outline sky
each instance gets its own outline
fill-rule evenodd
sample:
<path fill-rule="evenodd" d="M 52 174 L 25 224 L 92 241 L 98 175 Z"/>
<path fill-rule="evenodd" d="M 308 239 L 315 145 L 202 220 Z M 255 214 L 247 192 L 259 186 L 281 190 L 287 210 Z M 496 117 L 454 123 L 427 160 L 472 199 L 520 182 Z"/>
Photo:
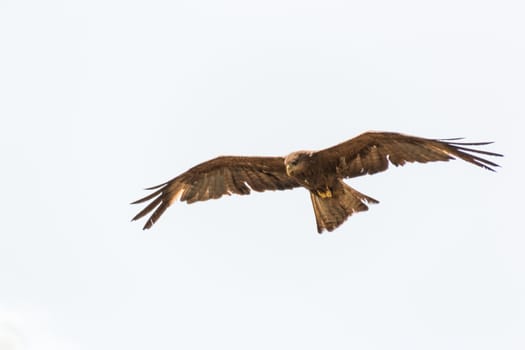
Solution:
<path fill-rule="evenodd" d="M 23 1 L 0 1 L 0 154 L 1 158 L 0 309 L 0 349 L 261 349 L 524 349 L 525 341 L 525 240 L 522 219 L 524 165 L 521 156 L 525 109 L 525 29 L 523 1 L 339 1 L 335 0 L 203 1 Z M 496 141 L 484 149 L 505 154 L 495 174 L 460 161 L 408 166 L 348 181 L 352 187 L 382 202 L 352 217 L 334 232 L 318 235 L 308 193 L 304 190 L 258 193 L 193 204 L 175 203 L 149 232 L 141 230 L 143 222 L 129 222 L 142 207 L 128 204 L 148 193 L 142 189 L 167 181 L 196 164 L 219 155 L 284 155 L 299 149 L 322 149 L 369 130 L 395 131 L 430 138 L 466 137 L 468 141 Z"/>

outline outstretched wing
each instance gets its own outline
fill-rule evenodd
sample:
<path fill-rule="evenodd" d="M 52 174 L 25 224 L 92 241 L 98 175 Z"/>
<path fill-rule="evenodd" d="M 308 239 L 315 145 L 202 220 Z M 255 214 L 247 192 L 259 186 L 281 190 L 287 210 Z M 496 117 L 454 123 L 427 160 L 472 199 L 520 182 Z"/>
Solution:
<path fill-rule="evenodd" d="M 224 195 L 237 194 L 245 195 L 250 193 L 250 189 L 260 192 L 268 190 L 283 190 L 300 186 L 297 182 L 286 174 L 283 157 L 245 157 L 223 156 L 202 163 L 190 169 L 184 173 L 165 183 L 147 189 L 156 191 L 132 203 L 137 204 L 153 200 L 131 220 L 137 220 L 153 211 L 143 228 L 148 230 L 171 204 L 178 199 L 190 203 L 219 198 Z"/>
<path fill-rule="evenodd" d="M 482 146 L 492 143 L 488 142 L 466 143 L 456 141 L 460 139 L 448 139 L 440 140 L 428 139 L 395 133 L 385 132 L 367 132 L 340 144 L 314 153 L 323 169 L 327 171 L 332 171 L 343 177 L 353 177 L 385 171 L 390 163 L 396 166 L 401 166 L 408 162 L 418 162 L 423 163 L 437 161 L 447 161 L 452 159 L 459 158 L 486 169 L 493 171 L 497 164 L 481 157 L 478 155 L 499 156 L 503 155 L 472 148 L 469 146 Z"/>

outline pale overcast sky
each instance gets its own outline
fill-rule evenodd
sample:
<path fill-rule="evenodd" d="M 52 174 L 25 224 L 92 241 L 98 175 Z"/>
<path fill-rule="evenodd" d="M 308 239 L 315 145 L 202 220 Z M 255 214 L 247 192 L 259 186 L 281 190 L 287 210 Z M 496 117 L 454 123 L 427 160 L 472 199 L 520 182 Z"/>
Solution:
<path fill-rule="evenodd" d="M 335 1 L 331 0 L 209 1 L 22 1 L 0 1 L 0 129 L 2 230 L 0 236 L 0 350 L 169 349 L 525 349 L 525 239 L 522 218 L 524 189 L 523 142 L 525 107 L 525 6 L 522 1 Z M 357 189 L 381 201 L 367 212 L 355 215 L 334 232 L 318 235 L 308 193 L 304 190 L 259 193 L 188 205 L 176 202 L 150 231 L 141 231 L 143 222 L 129 222 L 141 207 L 128 204 L 146 194 L 143 188 L 164 182 L 200 162 L 222 154 L 283 155 L 298 149 L 321 149 L 369 130 L 397 131 L 431 138 L 466 137 L 471 141 L 497 141 L 485 149 L 506 154 L 496 174 L 459 161 L 426 165 L 410 165 L 348 182 Z"/>

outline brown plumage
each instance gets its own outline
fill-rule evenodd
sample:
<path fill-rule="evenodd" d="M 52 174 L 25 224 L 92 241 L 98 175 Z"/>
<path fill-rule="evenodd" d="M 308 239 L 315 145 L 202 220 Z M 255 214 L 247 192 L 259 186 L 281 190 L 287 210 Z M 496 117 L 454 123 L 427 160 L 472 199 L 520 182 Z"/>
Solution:
<path fill-rule="evenodd" d="M 143 229 L 149 229 L 170 205 L 178 199 L 189 203 L 219 198 L 224 195 L 237 194 L 245 195 L 250 193 L 250 189 L 260 192 L 268 190 L 281 190 L 303 187 L 309 190 L 315 214 L 318 232 L 325 230 L 331 231 L 340 225 L 353 213 L 368 210 L 367 203 L 379 203 L 378 201 L 359 192 L 344 183 L 342 179 L 385 171 L 390 163 L 400 167 L 408 162 L 419 162 L 446 161 L 458 158 L 492 171 L 499 165 L 479 156 L 502 156 L 501 154 L 470 148 L 472 146 L 484 146 L 492 142 L 464 143 L 454 139 L 434 140 L 388 132 L 366 132 L 350 140 L 320 151 L 300 151 L 292 153 L 285 157 L 251 157 L 223 156 L 201 163 L 169 181 L 147 189 L 156 191 L 131 204 L 152 201 L 131 220 L 136 220 L 152 212 Z"/>

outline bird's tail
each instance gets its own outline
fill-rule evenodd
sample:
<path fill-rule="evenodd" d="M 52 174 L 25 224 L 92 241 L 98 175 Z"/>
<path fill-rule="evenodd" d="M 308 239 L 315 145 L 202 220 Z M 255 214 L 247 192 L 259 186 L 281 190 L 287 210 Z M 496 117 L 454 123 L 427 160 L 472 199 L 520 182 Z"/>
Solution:
<path fill-rule="evenodd" d="M 325 193 L 317 193 L 314 191 L 310 191 L 311 198 L 316 218 L 317 229 L 320 234 L 325 230 L 332 231 L 343 223 L 350 216 L 355 212 L 368 211 L 368 206 L 364 203 L 380 203 L 375 199 L 361 193 L 342 182 L 342 187 L 336 191 L 332 192 L 328 195 Z"/>

